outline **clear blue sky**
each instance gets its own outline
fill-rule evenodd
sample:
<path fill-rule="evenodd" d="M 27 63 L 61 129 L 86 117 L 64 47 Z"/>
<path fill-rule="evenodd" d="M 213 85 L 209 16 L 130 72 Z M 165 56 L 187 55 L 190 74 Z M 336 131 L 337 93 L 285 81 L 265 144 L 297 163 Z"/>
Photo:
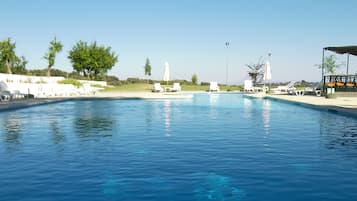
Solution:
<path fill-rule="evenodd" d="M 225 82 L 225 74 L 226 56 L 228 56 L 229 83 L 241 83 L 248 78 L 245 65 L 257 61 L 261 55 L 266 58 L 268 53 L 273 53 L 271 58 L 273 81 L 301 80 L 316 81 L 320 80 L 321 72 L 314 65 L 321 62 L 322 47 L 338 45 L 357 45 L 357 0 L 271 0 L 267 1 L 241 0 L 174 0 L 129 0 L 125 1 L 115 0 L 92 1 L 88 0 L 63 0 L 59 1 L 43 0 L 2 0 L 0 16 L 0 41 L 10 36 L 17 44 L 16 52 L 29 60 L 28 69 L 47 67 L 43 56 L 48 47 L 49 42 L 55 35 L 64 45 L 64 51 L 57 56 L 55 68 L 71 71 L 72 67 L 67 57 L 69 49 L 79 40 L 96 41 L 100 44 L 112 47 L 119 56 L 119 61 L 110 73 L 123 79 L 129 77 L 144 77 L 144 64 L 147 57 L 152 61 L 152 78 L 161 80 L 165 61 L 169 62 L 172 77 L 178 79 L 190 79 L 193 73 L 197 73 L 199 81 L 214 81 Z M 351 57 L 351 71 L 357 72 L 357 58 Z M 226 41 L 231 42 L 228 51 L 225 47 Z M 340 61 L 345 61 L 345 56 L 339 56 Z"/>

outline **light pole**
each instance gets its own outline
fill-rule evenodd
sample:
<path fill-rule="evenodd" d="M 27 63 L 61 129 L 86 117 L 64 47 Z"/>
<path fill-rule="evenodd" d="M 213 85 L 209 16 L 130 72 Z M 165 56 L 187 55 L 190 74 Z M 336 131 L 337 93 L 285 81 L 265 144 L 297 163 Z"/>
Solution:
<path fill-rule="evenodd" d="M 227 42 L 225 43 L 226 49 L 226 85 L 228 88 L 228 48 L 230 44 L 231 43 Z"/>

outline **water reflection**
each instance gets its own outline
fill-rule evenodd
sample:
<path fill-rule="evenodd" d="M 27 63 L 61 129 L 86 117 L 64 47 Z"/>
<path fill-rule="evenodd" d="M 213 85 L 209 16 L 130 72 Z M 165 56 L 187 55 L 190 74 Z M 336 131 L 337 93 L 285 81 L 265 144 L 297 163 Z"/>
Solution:
<path fill-rule="evenodd" d="M 243 116 L 246 118 L 251 118 L 252 116 L 252 100 L 249 98 L 243 98 L 243 103 L 244 107 Z"/>
<path fill-rule="evenodd" d="M 3 138 L 4 142 L 7 146 L 7 149 L 11 150 L 15 150 L 19 148 L 20 145 L 21 147 L 22 136 L 21 117 L 15 113 L 8 113 L 3 116 L 4 121 L 2 123 L 4 129 L 3 130 Z"/>
<path fill-rule="evenodd" d="M 108 111 L 108 108 L 114 108 L 114 105 L 107 105 L 106 103 L 102 104 L 99 102 L 81 102 L 83 103 L 78 103 L 78 107 L 76 107 L 77 113 L 74 118 L 74 126 L 77 136 L 81 139 L 92 139 L 97 140 L 103 137 L 111 137 L 116 131 L 116 127 L 115 120 L 111 112 Z"/>
<path fill-rule="evenodd" d="M 209 114 L 211 119 L 218 119 L 219 112 L 218 111 L 218 107 L 217 109 L 218 104 L 219 94 L 210 93 L 209 96 L 210 112 Z"/>
<path fill-rule="evenodd" d="M 76 118 L 74 122 L 77 135 L 81 138 L 96 137 L 104 137 L 113 136 L 112 132 L 114 124 L 114 123 L 113 119 L 102 117 L 98 117 L 86 116 L 84 117 L 80 117 Z"/>
<path fill-rule="evenodd" d="M 59 144 L 63 142 L 65 142 L 66 138 L 64 134 L 62 133 L 61 132 L 58 120 L 54 118 L 50 119 L 49 118 L 49 123 L 50 129 L 52 132 L 52 140 L 54 144 Z"/>
<path fill-rule="evenodd" d="M 217 105 L 218 103 L 219 98 L 219 94 L 216 94 L 213 93 L 209 94 L 209 100 L 211 107 L 213 105 Z"/>
<path fill-rule="evenodd" d="M 320 124 L 320 132 L 322 141 L 328 149 L 338 149 L 351 150 L 357 149 L 357 120 L 351 117 L 337 116 L 334 114 L 327 114 L 321 115 Z"/>
<path fill-rule="evenodd" d="M 270 115 L 271 111 L 270 106 L 271 108 L 271 102 L 268 100 L 263 100 L 263 109 L 262 114 L 263 122 L 263 126 L 265 134 L 269 134 L 270 126 Z"/>
<path fill-rule="evenodd" d="M 170 121 L 171 105 L 171 101 L 169 100 L 165 100 L 164 103 L 164 110 L 163 108 L 164 114 L 164 122 L 165 132 L 165 136 L 171 136 L 170 129 Z"/>
<path fill-rule="evenodd" d="M 152 126 L 152 122 L 153 112 L 154 108 L 153 108 L 151 103 L 149 102 L 150 103 L 146 103 L 145 108 L 145 121 L 147 132 L 151 131 Z"/>

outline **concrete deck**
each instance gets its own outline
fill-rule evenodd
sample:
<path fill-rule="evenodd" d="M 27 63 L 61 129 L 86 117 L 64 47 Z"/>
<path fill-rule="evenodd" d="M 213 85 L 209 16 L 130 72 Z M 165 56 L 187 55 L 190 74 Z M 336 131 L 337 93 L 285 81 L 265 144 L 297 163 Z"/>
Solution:
<path fill-rule="evenodd" d="M 172 92 L 156 93 L 145 91 L 116 91 L 114 92 L 98 92 L 94 95 L 88 97 L 105 98 L 119 98 L 117 99 L 124 98 L 129 98 L 148 99 L 182 99 L 193 98 L 193 93 L 191 92 Z"/>
<path fill-rule="evenodd" d="M 333 99 L 329 99 L 324 97 L 310 96 L 306 96 L 284 95 L 276 95 L 266 94 L 260 93 L 262 94 L 246 94 L 244 95 L 248 97 L 259 98 L 266 98 L 276 100 L 300 104 L 320 109 L 329 110 L 342 113 L 349 114 L 354 115 L 352 116 L 357 116 L 357 97 L 340 97 Z"/>
<path fill-rule="evenodd" d="M 68 98 L 38 98 L 34 99 L 31 99 L 17 100 L 0 102 L 0 111 L 15 109 L 25 108 L 27 107 L 41 105 L 59 102 L 68 100 Z"/>
<path fill-rule="evenodd" d="M 201 92 L 186 92 L 164 93 L 154 93 L 146 91 L 118 91 L 114 92 L 99 92 L 94 95 L 86 96 L 69 97 L 55 98 L 42 98 L 22 100 L 18 100 L 7 102 L 0 102 L 0 111 L 12 109 L 16 109 L 38 105 L 48 104 L 53 103 L 70 100 L 83 99 L 187 99 L 192 98 L 194 93 L 203 93 Z M 346 98 L 339 97 L 335 99 L 326 99 L 325 97 L 309 96 L 278 95 L 273 95 L 262 93 L 258 93 L 254 94 L 245 94 L 245 96 L 256 98 L 266 98 L 299 104 L 301 104 L 312 107 L 320 109 L 335 111 L 342 113 L 348 114 L 352 114 L 353 116 L 357 116 L 357 97 L 344 97 Z"/>
<path fill-rule="evenodd" d="M 99 92 L 94 95 L 63 97 L 59 97 L 39 98 L 33 99 L 17 100 L 0 102 L 0 111 L 24 108 L 32 106 L 47 104 L 53 103 L 70 100 L 89 99 L 186 99 L 193 98 L 193 94 L 198 92 L 186 92 L 164 93 L 155 93 L 144 91 L 120 91 L 118 92 Z"/>

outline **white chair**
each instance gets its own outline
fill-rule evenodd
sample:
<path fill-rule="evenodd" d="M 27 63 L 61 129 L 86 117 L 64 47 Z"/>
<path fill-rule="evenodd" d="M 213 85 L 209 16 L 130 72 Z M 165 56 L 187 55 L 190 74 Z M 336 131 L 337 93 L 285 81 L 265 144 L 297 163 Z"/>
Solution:
<path fill-rule="evenodd" d="M 292 81 L 286 85 L 282 86 L 278 86 L 278 87 L 273 89 L 274 93 L 279 94 L 283 93 L 287 93 L 295 91 L 295 86 L 294 88 L 295 83 L 296 82 Z"/>
<path fill-rule="evenodd" d="M 219 92 L 220 90 L 217 82 L 210 82 L 210 86 L 209 91 L 210 92 L 214 91 Z"/>
<path fill-rule="evenodd" d="M 253 84 L 252 80 L 245 80 L 244 83 L 244 91 L 247 92 L 254 92 Z"/>
<path fill-rule="evenodd" d="M 261 87 L 254 87 L 253 84 L 252 80 L 245 80 L 244 83 L 244 92 L 250 92 L 248 93 L 258 92 L 262 92 L 265 90 Z"/>
<path fill-rule="evenodd" d="M 11 93 L 8 91 L 1 91 L 0 94 L 0 102 L 3 101 L 10 101 L 11 99 Z"/>
<path fill-rule="evenodd" d="M 180 83 L 174 83 L 172 88 L 170 88 L 170 91 L 173 92 L 181 91 L 181 88 Z"/>
<path fill-rule="evenodd" d="M 163 92 L 164 90 L 161 86 L 161 84 L 159 83 L 154 83 L 152 92 Z"/>
<path fill-rule="evenodd" d="M 310 95 L 322 96 L 321 95 L 322 81 L 318 83 L 315 86 L 307 87 L 304 89 L 304 93 Z"/>

